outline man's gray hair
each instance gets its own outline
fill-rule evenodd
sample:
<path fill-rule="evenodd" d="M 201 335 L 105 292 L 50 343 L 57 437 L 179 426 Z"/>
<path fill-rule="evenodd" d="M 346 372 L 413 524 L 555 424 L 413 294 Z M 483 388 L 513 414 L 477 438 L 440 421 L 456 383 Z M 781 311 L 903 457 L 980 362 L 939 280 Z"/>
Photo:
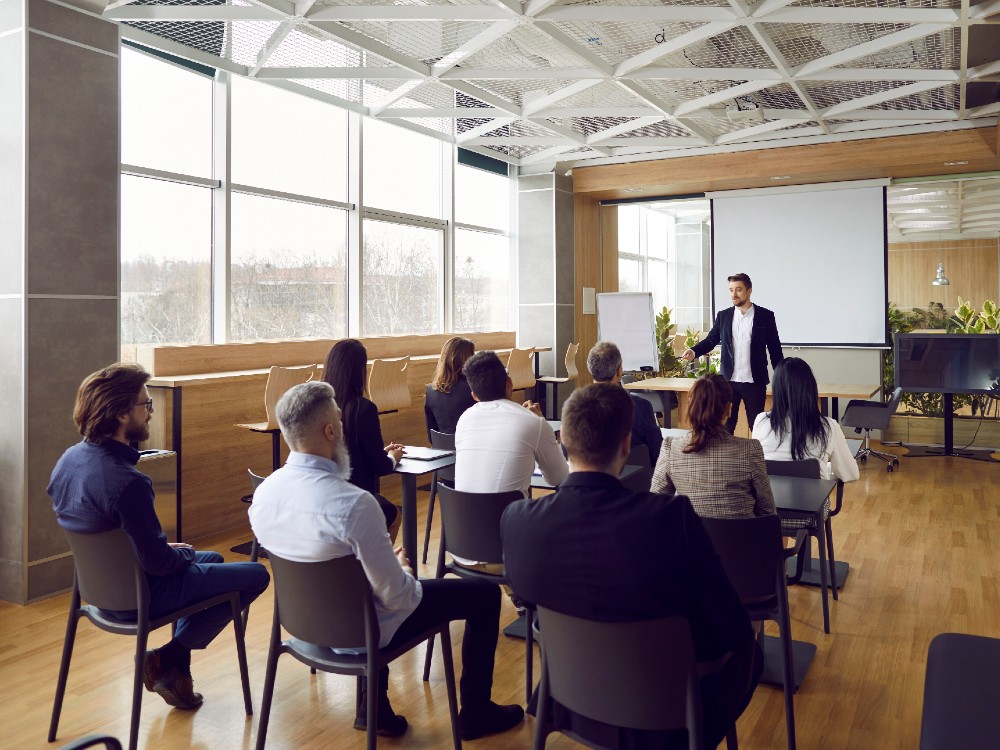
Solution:
<path fill-rule="evenodd" d="M 326 408 L 334 403 L 334 387 L 323 381 L 311 381 L 293 386 L 281 398 L 276 407 L 276 416 L 284 438 L 291 448 L 295 449 L 313 430 L 318 419 L 326 415 Z"/>
<path fill-rule="evenodd" d="M 600 341 L 595 344 L 588 354 L 587 367 L 593 379 L 597 382 L 610 382 L 616 374 L 619 367 L 622 363 L 621 352 L 615 343 L 607 341 Z"/>

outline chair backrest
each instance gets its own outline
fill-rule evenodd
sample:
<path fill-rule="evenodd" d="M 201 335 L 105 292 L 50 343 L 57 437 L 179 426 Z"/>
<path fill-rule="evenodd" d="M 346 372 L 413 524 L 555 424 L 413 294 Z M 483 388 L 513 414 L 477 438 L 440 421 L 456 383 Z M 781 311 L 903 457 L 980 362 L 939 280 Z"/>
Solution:
<path fill-rule="evenodd" d="M 352 555 L 321 562 L 294 562 L 280 557 L 269 551 L 269 555 L 274 583 L 275 601 L 280 623 L 290 635 L 308 643 L 327 648 L 349 648 L 366 647 L 371 643 L 377 645 L 379 640 L 378 625 L 370 586 L 361 563 Z"/>
<path fill-rule="evenodd" d="M 508 356 L 507 370 L 512 382 L 514 391 L 533 387 L 536 382 L 534 371 L 534 349 L 521 349 L 513 348 Z"/>
<path fill-rule="evenodd" d="M 480 562 L 503 564 L 503 553 L 500 531 L 500 519 L 506 507 L 514 501 L 523 499 L 523 495 L 517 491 L 497 493 L 476 493 L 462 492 L 440 484 L 438 490 L 442 523 L 442 549 L 455 555 Z"/>
<path fill-rule="evenodd" d="M 279 429 L 276 413 L 276 406 L 281 397 L 293 386 L 319 378 L 319 368 L 316 364 L 301 367 L 290 368 L 275 366 L 270 368 L 264 396 L 268 430 Z"/>
<path fill-rule="evenodd" d="M 651 464 L 648 446 L 642 444 L 632 445 L 628 458 L 624 464 L 639 466 L 646 468 L 651 468 Z"/>
<path fill-rule="evenodd" d="M 786 476 L 819 479 L 821 475 L 819 461 L 814 458 L 799 460 L 765 460 L 768 475 L 779 476 Z"/>
<path fill-rule="evenodd" d="M 443 450 L 455 451 L 455 438 L 454 434 L 440 432 L 432 429 L 430 432 L 430 440 L 432 448 Z M 437 475 L 438 479 L 443 479 L 449 481 L 453 481 L 455 476 L 455 469 L 453 464 L 452 466 L 438 470 Z"/>
<path fill-rule="evenodd" d="M 379 412 L 387 412 L 409 407 L 411 403 L 411 396 L 407 382 L 407 372 L 409 361 L 409 356 L 396 359 L 376 359 L 372 361 L 367 383 L 368 397 L 376 406 Z"/>
<path fill-rule="evenodd" d="M 903 388 L 895 388 L 886 406 L 890 416 L 894 414 L 903 393 Z"/>
<path fill-rule="evenodd" d="M 783 572 L 784 561 L 780 522 L 777 514 L 740 519 L 722 519 L 702 517 L 702 522 L 721 560 L 722 565 L 739 597 L 744 601 L 766 597 L 775 596 L 779 570 Z"/>
<path fill-rule="evenodd" d="M 252 470 L 248 469 L 248 473 L 251 485 L 252 491 L 255 492 L 262 482 L 266 478 L 255 474 Z"/>
<path fill-rule="evenodd" d="M 572 380 L 577 379 L 578 375 L 577 357 L 580 343 L 571 343 L 567 348 L 565 359 L 565 365 L 567 377 Z"/>
<path fill-rule="evenodd" d="M 115 529 L 110 531 L 93 534 L 78 533 L 64 530 L 74 557 L 77 584 L 82 598 L 87 602 L 101 609 L 115 611 L 138 610 L 142 599 L 149 599 L 145 575 L 140 566 L 131 540 L 123 530 Z"/>
<path fill-rule="evenodd" d="M 542 649 L 550 696 L 575 713 L 614 726 L 643 730 L 689 729 L 700 735 L 700 698 L 690 626 L 685 618 L 676 616 L 635 622 L 597 622 L 560 613 L 538 606 L 539 629 L 544 635 Z"/>
<path fill-rule="evenodd" d="M 891 416 L 895 413 L 903 392 L 901 388 L 895 388 L 888 402 L 854 400 L 850 401 L 844 412 L 842 420 L 842 425 L 864 429 L 884 429 L 888 427 Z"/>

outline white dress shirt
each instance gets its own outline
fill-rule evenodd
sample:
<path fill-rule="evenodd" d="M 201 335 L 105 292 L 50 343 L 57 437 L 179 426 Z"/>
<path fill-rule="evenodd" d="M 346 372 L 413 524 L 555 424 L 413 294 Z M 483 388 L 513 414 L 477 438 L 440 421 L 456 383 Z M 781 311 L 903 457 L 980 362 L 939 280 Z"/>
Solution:
<path fill-rule="evenodd" d="M 824 417 L 827 429 L 828 439 L 826 449 L 821 451 L 817 445 L 807 446 L 808 458 L 815 458 L 819 460 L 821 477 L 827 479 L 835 477 L 845 482 L 856 481 L 860 475 L 858 465 L 847 444 L 846 439 L 839 425 L 832 419 Z M 752 431 L 752 438 L 761 442 L 766 460 L 793 461 L 791 451 L 791 432 L 786 430 L 783 440 L 779 442 L 777 434 L 772 429 L 768 413 L 761 412 L 757 417 Z"/>
<path fill-rule="evenodd" d="M 745 313 L 735 306 L 732 327 L 732 335 L 734 350 L 734 367 L 731 381 L 749 383 L 753 382 L 750 357 L 750 346 L 755 306 L 751 305 Z"/>
<path fill-rule="evenodd" d="M 456 447 L 455 488 L 461 492 L 492 493 L 516 490 L 529 497 L 531 478 L 537 463 L 546 481 L 552 486 L 560 485 L 568 474 L 567 462 L 549 424 L 543 419 L 517 403 L 506 399 L 478 402 L 463 413 L 456 426 L 455 443 Z"/>
<path fill-rule="evenodd" d="M 353 555 L 361 562 L 373 591 L 380 630 L 380 648 L 387 645 L 401 624 L 416 608 L 422 597 L 421 583 L 403 570 L 394 554 L 386 528 L 385 517 L 373 496 L 342 478 L 340 468 L 334 461 L 315 455 L 291 452 L 285 465 L 267 477 L 255 492 L 249 512 L 252 529 L 261 545 L 278 556 L 292 561 L 315 562 Z"/>

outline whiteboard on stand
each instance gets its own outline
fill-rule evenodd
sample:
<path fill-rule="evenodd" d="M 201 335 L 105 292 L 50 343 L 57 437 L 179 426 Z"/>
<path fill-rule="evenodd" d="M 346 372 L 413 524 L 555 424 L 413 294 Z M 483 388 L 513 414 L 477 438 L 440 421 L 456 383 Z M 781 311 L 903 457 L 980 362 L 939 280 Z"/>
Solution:
<path fill-rule="evenodd" d="M 598 340 L 614 342 L 619 348 L 622 355 L 622 366 L 624 371 L 637 371 L 645 367 L 658 368 L 658 353 L 656 341 L 652 294 L 648 292 L 628 293 L 597 293 Z"/>

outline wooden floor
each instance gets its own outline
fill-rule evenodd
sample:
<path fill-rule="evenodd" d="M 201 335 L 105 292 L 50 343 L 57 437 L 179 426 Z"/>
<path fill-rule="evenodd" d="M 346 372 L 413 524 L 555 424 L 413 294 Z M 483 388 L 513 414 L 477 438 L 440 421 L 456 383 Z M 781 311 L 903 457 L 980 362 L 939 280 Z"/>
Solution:
<path fill-rule="evenodd" d="M 844 512 L 833 520 L 837 557 L 851 563 L 851 573 L 839 602 L 831 602 L 832 634 L 823 635 L 819 590 L 797 587 L 790 591 L 794 638 L 817 644 L 817 657 L 795 700 L 798 743 L 801 748 L 916 748 L 919 740 L 923 679 L 928 644 L 935 633 L 954 631 L 1000 637 L 1000 559 L 995 552 L 1000 536 L 1000 465 L 941 457 L 907 459 L 890 475 L 879 462 L 862 465 L 861 480 L 847 487 Z M 68 594 L 23 607 L 0 603 L 0 746 L 24 748 L 58 747 L 45 742 L 68 604 Z M 196 688 L 205 694 L 205 704 L 197 713 L 172 710 L 154 695 L 145 694 L 139 746 L 143 748 L 252 748 L 257 724 L 243 714 L 231 629 L 193 659 Z M 288 657 L 281 659 L 268 739 L 269 749 L 363 748 L 364 734 L 353 730 L 353 680 L 326 675 L 311 676 L 305 667 Z M 126 638 L 105 634 L 84 621 L 80 627 L 59 734 L 60 744 L 90 733 L 105 732 L 127 739 L 132 645 Z M 443 748 L 449 745 L 448 711 L 439 657 L 429 683 L 421 683 L 422 649 L 398 661 L 391 675 L 391 697 L 395 709 L 409 718 L 411 729 L 402 739 L 378 741 L 382 747 Z M 782 696 L 778 689 L 761 686 L 737 726 L 743 750 L 786 748 Z M 259 706 L 273 602 L 269 589 L 252 609 L 246 641 L 255 706 Z M 500 637 L 493 695 L 498 702 L 523 702 L 524 643 Z M 506 749 L 531 747 L 531 718 L 519 730 L 467 744 L 471 747 Z M 227 551 L 241 536 L 203 540 L 202 547 L 221 550 L 229 560 L 246 559 Z M 548 747 L 575 747 L 566 737 L 552 736 Z M 505 601 L 502 625 L 513 619 L 513 610 Z M 457 647 L 462 626 L 453 624 L 452 633 Z M 421 492 L 421 532 L 427 495 Z"/>

